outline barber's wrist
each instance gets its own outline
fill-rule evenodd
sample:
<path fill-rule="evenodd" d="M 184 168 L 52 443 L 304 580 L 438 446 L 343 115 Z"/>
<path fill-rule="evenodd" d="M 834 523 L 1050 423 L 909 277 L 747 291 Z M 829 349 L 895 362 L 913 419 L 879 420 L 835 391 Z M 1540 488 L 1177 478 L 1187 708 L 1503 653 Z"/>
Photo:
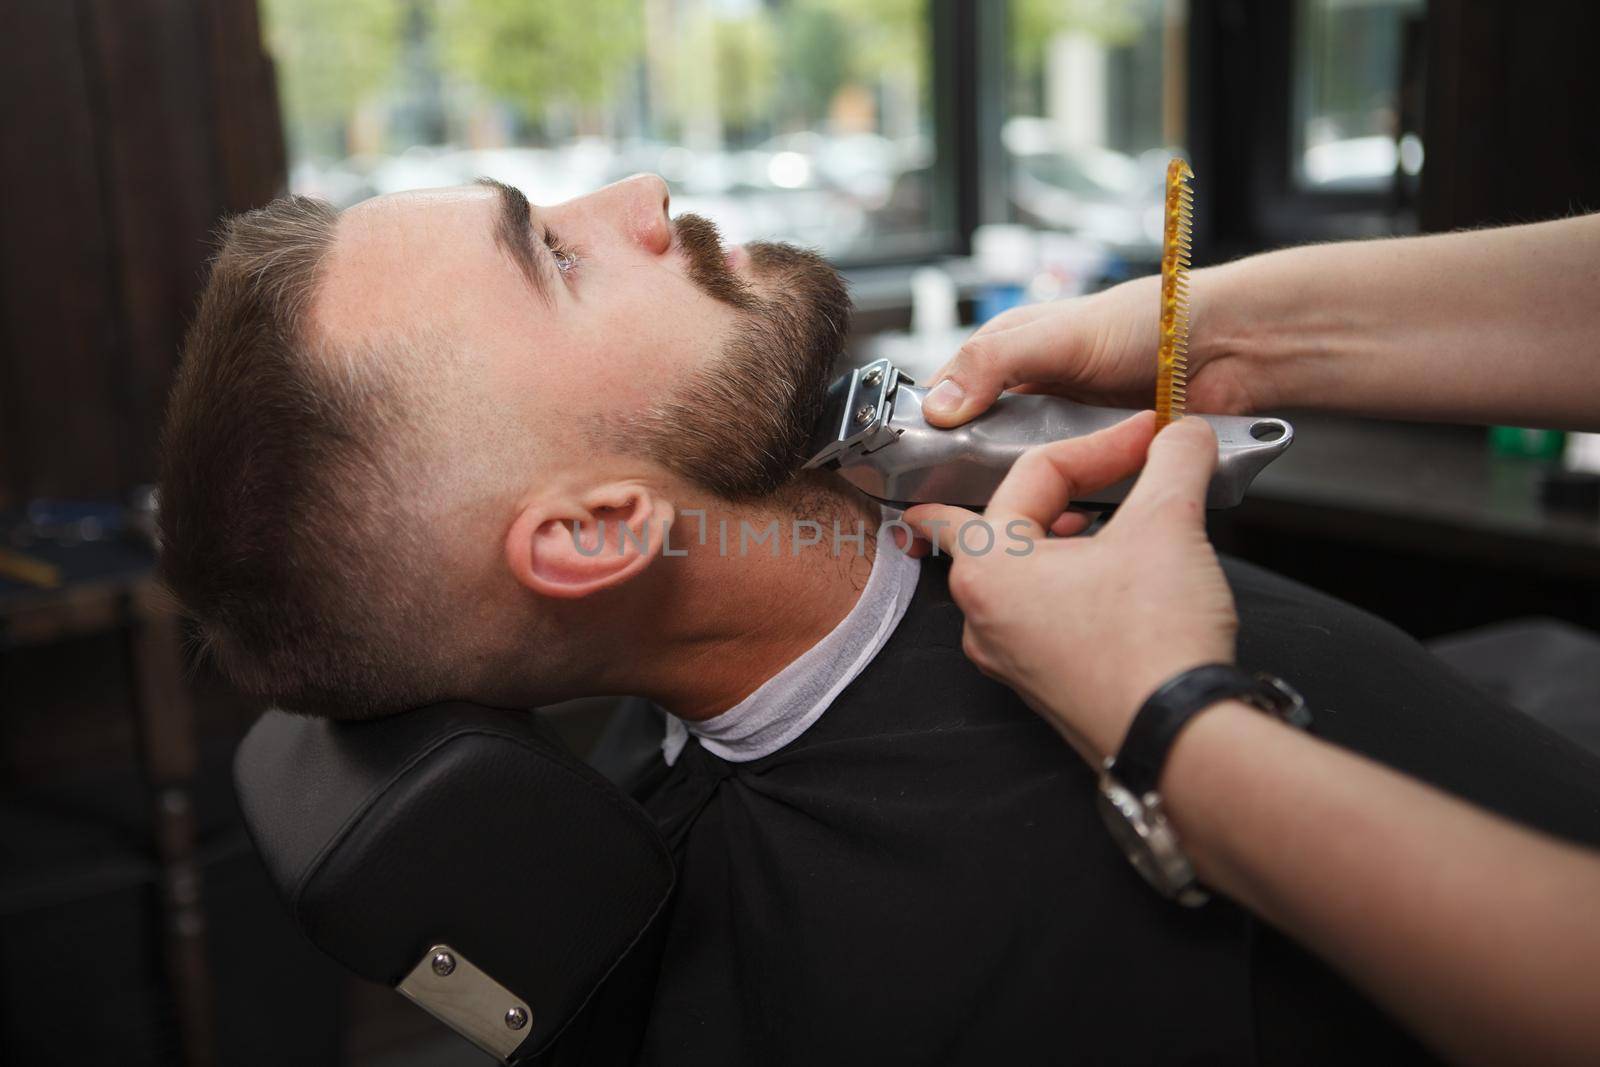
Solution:
<path fill-rule="evenodd" d="M 1161 894 L 1186 906 L 1199 906 L 1207 900 L 1204 884 L 1229 890 L 1233 881 L 1216 843 L 1226 844 L 1227 828 L 1262 802 L 1274 803 L 1257 787 L 1241 808 L 1233 780 L 1249 780 L 1250 765 L 1239 766 L 1236 753 L 1249 752 L 1249 761 L 1273 763 L 1270 736 L 1251 738 L 1251 719 L 1282 722 L 1303 730 L 1311 726 L 1311 715 L 1302 696 L 1288 683 L 1267 673 L 1247 674 L 1234 665 L 1231 661 L 1210 661 L 1180 671 L 1153 691 L 1138 710 L 1116 755 L 1102 763 L 1096 803 L 1111 835 L 1146 881 Z M 1220 777 L 1213 764 L 1228 765 Z"/>
<path fill-rule="evenodd" d="M 1208 377 L 1233 382 L 1233 395 L 1223 403 L 1233 414 L 1248 414 L 1297 405 L 1292 399 L 1294 370 L 1291 339 L 1281 336 L 1285 325 L 1272 279 L 1258 256 L 1197 271 L 1192 284 L 1194 306 L 1191 349 L 1191 377 L 1198 377 L 1208 365 L 1215 364 Z"/>
<path fill-rule="evenodd" d="M 1125 671 L 1114 689 L 1109 691 L 1103 705 L 1108 711 L 1101 729 L 1091 739 L 1096 750 L 1093 762 L 1097 766 L 1107 758 L 1116 756 L 1123 746 L 1130 728 L 1147 701 L 1168 682 L 1189 670 L 1208 663 L 1231 662 L 1231 656 L 1225 657 L 1197 652 L 1191 655 L 1141 661 L 1137 668 Z"/>
<path fill-rule="evenodd" d="M 1229 833 L 1239 822 L 1239 815 L 1263 804 L 1283 804 L 1283 795 L 1262 796 L 1251 770 L 1270 760 L 1280 744 L 1316 743 L 1299 731 L 1235 698 L 1220 702 L 1196 717 L 1176 739 L 1159 780 L 1165 810 L 1200 881 L 1236 899 L 1242 892 L 1229 857 Z"/>
<path fill-rule="evenodd" d="M 1182 793 L 1185 773 L 1215 755 L 1219 751 L 1237 752 L 1239 743 L 1249 739 L 1257 725 L 1279 726 L 1276 720 L 1236 698 L 1229 698 L 1217 702 L 1195 716 L 1174 741 L 1159 780 L 1159 787 L 1164 796 L 1170 797 L 1175 789 Z"/>

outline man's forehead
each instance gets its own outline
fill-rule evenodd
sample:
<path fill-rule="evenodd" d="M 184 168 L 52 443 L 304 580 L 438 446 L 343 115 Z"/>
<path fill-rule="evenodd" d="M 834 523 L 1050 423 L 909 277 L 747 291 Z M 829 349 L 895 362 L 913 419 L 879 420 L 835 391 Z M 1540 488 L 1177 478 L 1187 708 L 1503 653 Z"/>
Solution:
<path fill-rule="evenodd" d="M 372 198 L 342 211 L 316 312 L 325 329 L 366 331 L 420 315 L 449 317 L 456 294 L 479 293 L 515 283 L 493 241 L 492 226 L 495 197 L 492 191 L 475 185 L 403 192 Z"/>
<path fill-rule="evenodd" d="M 417 212 L 446 212 L 454 210 L 475 210 L 493 199 L 494 191 L 480 184 L 409 190 L 372 197 L 345 209 L 340 217 L 375 224 L 403 220 Z"/>
<path fill-rule="evenodd" d="M 455 187 L 399 192 L 371 198 L 340 213 L 338 245 L 353 256 L 378 255 L 401 249 L 448 251 L 449 246 L 464 244 L 477 245 L 480 251 L 487 242 L 494 199 L 492 191 L 478 186 Z"/>

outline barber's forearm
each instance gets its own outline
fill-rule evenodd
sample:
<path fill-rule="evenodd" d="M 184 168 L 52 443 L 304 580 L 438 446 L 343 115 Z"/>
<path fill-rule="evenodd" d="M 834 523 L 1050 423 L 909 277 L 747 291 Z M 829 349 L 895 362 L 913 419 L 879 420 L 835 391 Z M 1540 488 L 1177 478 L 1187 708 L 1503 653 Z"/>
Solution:
<path fill-rule="evenodd" d="M 1167 810 L 1202 879 L 1315 951 L 1365 989 L 1438 1050 L 1461 1063 L 1590 1062 L 1600 1043 L 1600 998 L 1595 982 L 1600 965 L 1600 858 L 1505 822 L 1392 771 L 1291 729 L 1236 703 L 1200 715 L 1175 744 L 1162 784 Z"/>
<path fill-rule="evenodd" d="M 1600 427 L 1600 395 L 1590 385 L 1600 369 L 1600 316 L 1593 294 L 1600 289 L 1600 214 L 1548 223 L 1414 238 L 1359 241 L 1282 250 L 1199 272 L 1196 278 L 1196 348 L 1199 359 L 1236 360 L 1265 406 L 1326 408 L 1367 415 L 1588 428 Z"/>

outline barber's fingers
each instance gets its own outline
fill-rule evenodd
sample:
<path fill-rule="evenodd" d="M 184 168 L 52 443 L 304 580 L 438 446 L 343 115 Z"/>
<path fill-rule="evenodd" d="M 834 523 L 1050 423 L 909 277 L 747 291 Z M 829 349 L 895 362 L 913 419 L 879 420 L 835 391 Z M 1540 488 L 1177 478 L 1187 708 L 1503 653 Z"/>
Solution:
<path fill-rule="evenodd" d="M 1051 535 L 1061 538 L 1076 536 L 1086 530 L 1100 517 L 1100 513 L 1067 510 L 1051 523 L 1049 530 Z M 960 509 L 948 508 L 941 514 L 942 505 L 922 505 L 924 521 L 930 521 L 954 531 L 959 544 L 960 529 L 968 522 L 979 517 Z M 914 558 L 923 558 L 931 552 L 932 544 L 920 530 L 895 526 L 891 532 L 897 547 Z M 947 547 L 940 549 L 949 554 Z"/>
<path fill-rule="evenodd" d="M 1058 537 L 1067 537 L 1074 536 L 1084 531 L 1099 517 L 1099 513 L 1068 510 L 1064 512 L 1053 521 L 1050 526 L 1050 533 Z"/>
<path fill-rule="evenodd" d="M 1108 526 L 1122 526 L 1150 520 L 1168 509 L 1203 527 L 1206 496 L 1218 457 L 1218 442 L 1210 425 L 1200 418 L 1191 416 L 1167 426 L 1150 442 L 1146 466 Z"/>
<path fill-rule="evenodd" d="M 1088 338 L 1079 338 L 1059 307 L 1042 305 L 1049 310 L 1004 329 L 978 331 L 966 341 L 956 355 L 930 379 L 934 384 L 923 403 L 923 414 L 932 425 L 949 427 L 965 422 L 986 410 L 1004 390 L 1027 383 L 1076 381 L 1084 377 L 1089 349 Z"/>
<path fill-rule="evenodd" d="M 1023 520 L 1030 535 L 1041 538 L 1075 498 L 1115 483 L 1135 473 L 1143 463 L 1154 432 L 1154 413 L 1146 411 L 1093 434 L 1054 442 L 1031 449 L 1020 458 L 996 490 L 986 510 L 986 516 L 995 526 L 1011 529 L 1013 520 Z"/>
<path fill-rule="evenodd" d="M 971 522 L 982 524 L 985 519 L 968 509 L 944 504 L 922 504 L 906 510 L 902 520 L 912 527 L 918 537 L 930 543 L 937 553 L 953 556 L 961 554 L 962 546 L 959 532 Z"/>
<path fill-rule="evenodd" d="M 890 527 L 895 546 L 911 558 L 920 559 L 929 555 L 933 548 L 929 540 L 903 519 Z"/>

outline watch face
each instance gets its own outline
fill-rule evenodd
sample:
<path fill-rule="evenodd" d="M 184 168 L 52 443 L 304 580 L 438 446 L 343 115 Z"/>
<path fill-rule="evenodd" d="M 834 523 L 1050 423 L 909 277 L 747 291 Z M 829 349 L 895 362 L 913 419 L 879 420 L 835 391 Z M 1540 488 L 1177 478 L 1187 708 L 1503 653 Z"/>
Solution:
<path fill-rule="evenodd" d="M 1162 885 L 1144 830 L 1145 826 L 1143 808 L 1127 790 L 1113 783 L 1103 783 L 1097 795 L 1097 804 L 1109 832 L 1119 847 L 1144 877 L 1159 887 Z"/>
<path fill-rule="evenodd" d="M 1198 906 L 1207 900 L 1206 894 L 1195 885 L 1192 868 L 1179 849 L 1176 839 L 1158 813 L 1153 816 L 1139 799 L 1107 773 L 1102 774 L 1096 799 L 1102 818 L 1115 841 L 1141 876 L 1159 892 L 1188 906 Z"/>

